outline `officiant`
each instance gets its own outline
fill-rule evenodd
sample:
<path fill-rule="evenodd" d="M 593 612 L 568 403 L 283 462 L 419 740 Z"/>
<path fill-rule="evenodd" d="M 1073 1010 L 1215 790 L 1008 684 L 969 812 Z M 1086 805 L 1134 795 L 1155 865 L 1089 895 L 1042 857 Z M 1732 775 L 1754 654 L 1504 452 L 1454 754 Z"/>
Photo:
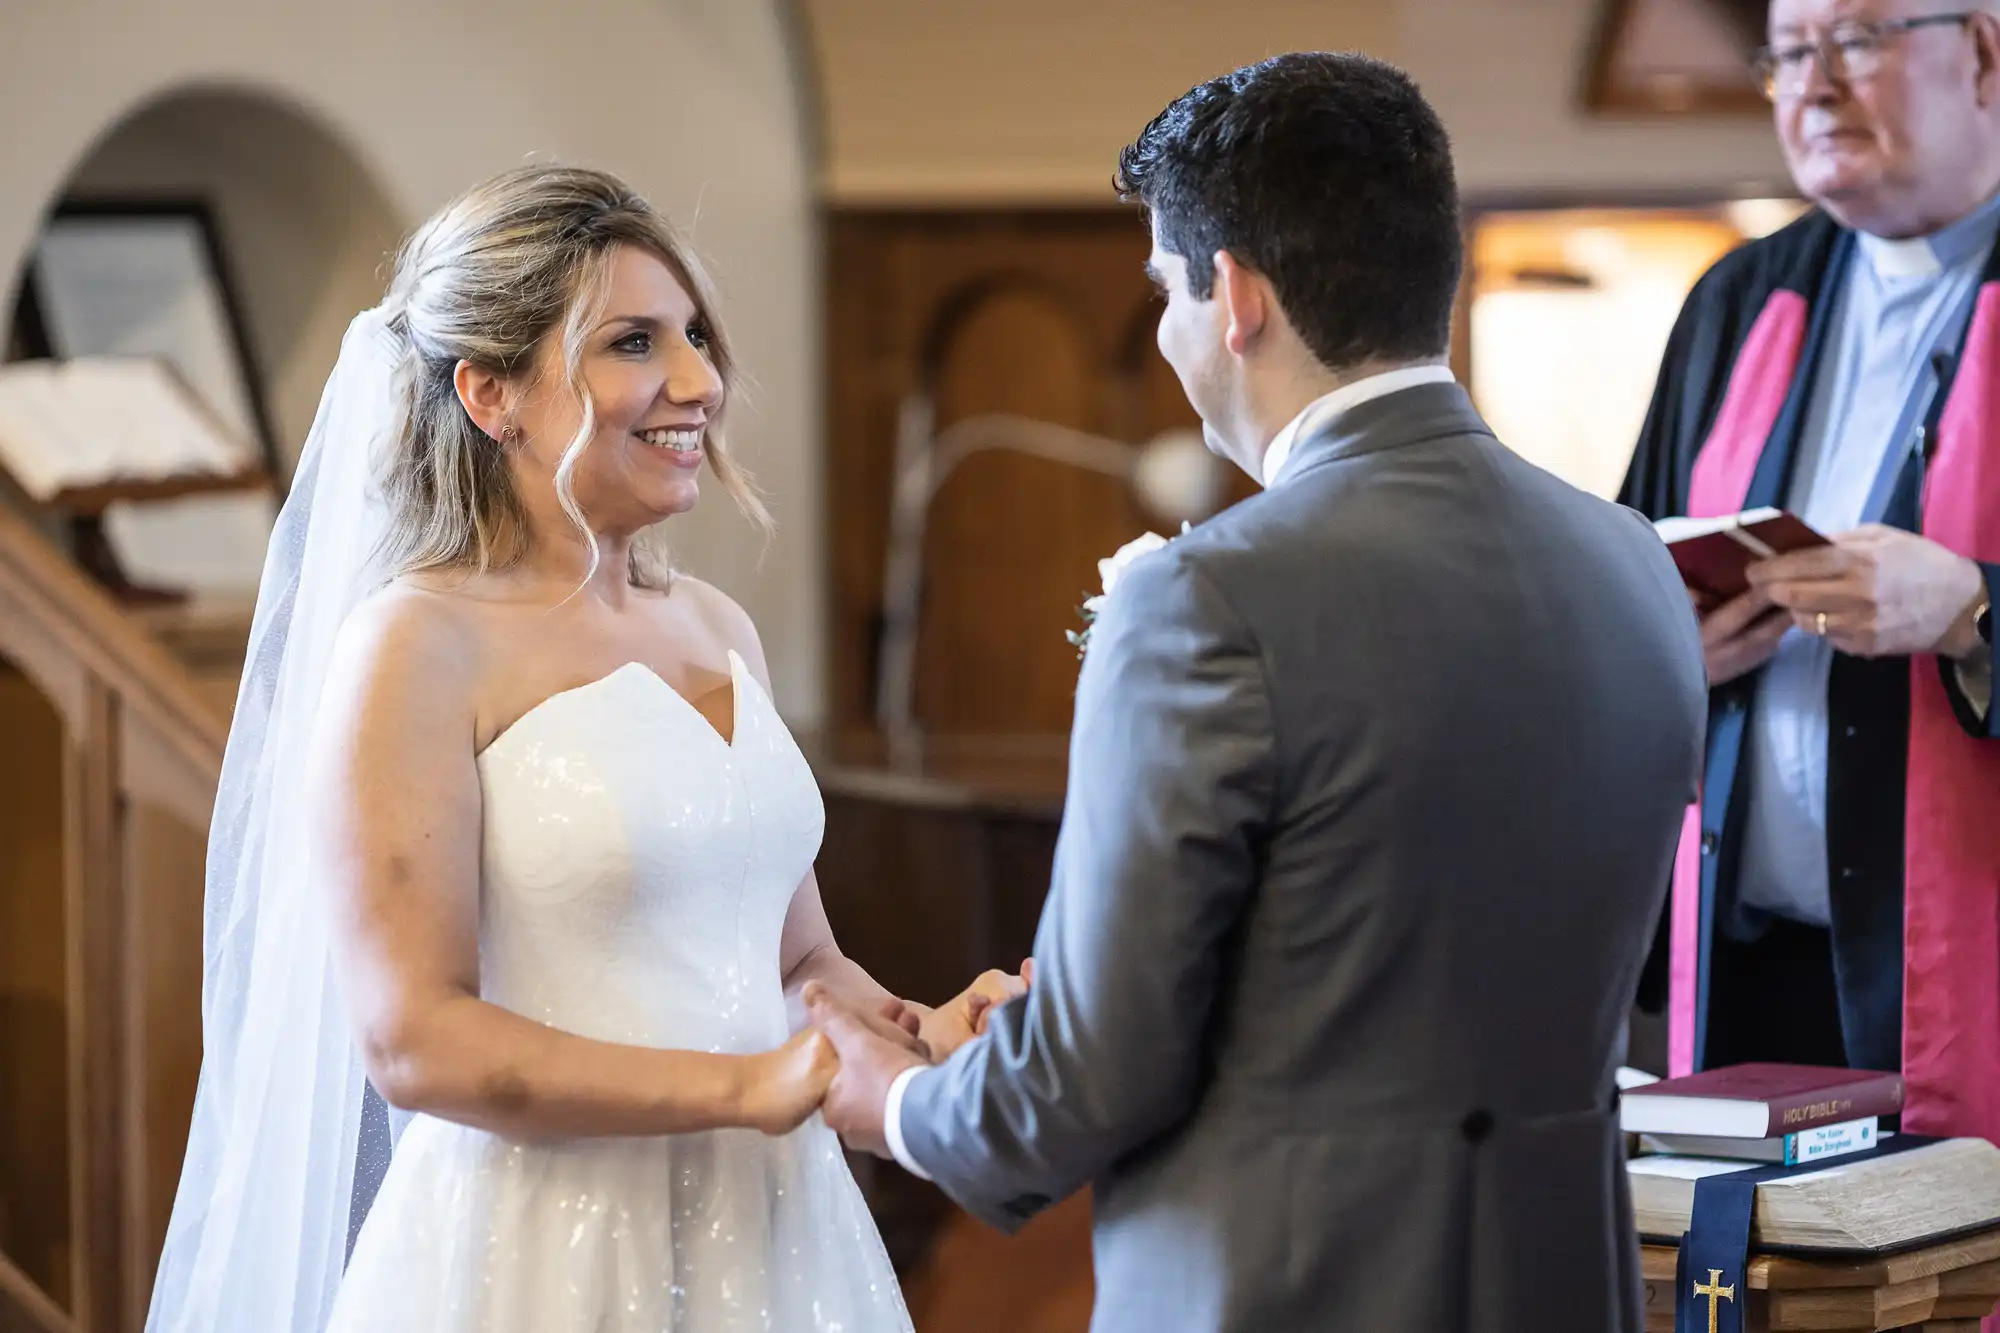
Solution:
<path fill-rule="evenodd" d="M 1675 327 L 1622 499 L 1654 518 L 1788 507 L 1834 542 L 1753 565 L 1751 592 L 1701 613 L 1712 698 L 1704 788 L 1684 830 L 1670 905 L 1650 972 L 1653 1008 L 1667 989 L 1673 1073 L 1756 1059 L 1902 1070 L 1908 1083 L 1906 1128 L 2000 1138 L 2000 733 L 1994 709 L 1992 601 L 2000 584 L 2000 52 L 2000 17 L 1964 1 L 1884 0 L 1860 13 L 1850 0 L 1774 0 L 1760 70 L 1790 173 L 1816 209 L 1788 228 L 1727 255 L 1694 288 Z"/>

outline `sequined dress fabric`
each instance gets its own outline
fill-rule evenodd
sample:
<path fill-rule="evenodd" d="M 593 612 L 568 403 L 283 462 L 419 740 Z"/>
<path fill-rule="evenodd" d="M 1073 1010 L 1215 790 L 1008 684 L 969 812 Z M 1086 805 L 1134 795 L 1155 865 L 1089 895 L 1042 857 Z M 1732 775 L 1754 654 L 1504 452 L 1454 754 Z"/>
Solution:
<path fill-rule="evenodd" d="M 545 701 L 490 744 L 477 760 L 483 807 L 481 974 L 485 999 L 570 1033 L 630 1045 L 735 1053 L 769 1050 L 789 1037 L 779 966 L 780 933 L 790 899 L 818 849 L 825 818 L 815 782 L 792 738 L 743 662 L 731 653 L 735 735 L 727 742 L 692 705 L 640 663 Z M 904 1333 L 911 1327 L 877 1231 L 832 1134 L 818 1117 L 783 1139 L 741 1129 L 662 1137 L 525 1144 L 421 1115 L 403 1133 L 344 1275 L 329 1327 L 335 1333 Z"/>

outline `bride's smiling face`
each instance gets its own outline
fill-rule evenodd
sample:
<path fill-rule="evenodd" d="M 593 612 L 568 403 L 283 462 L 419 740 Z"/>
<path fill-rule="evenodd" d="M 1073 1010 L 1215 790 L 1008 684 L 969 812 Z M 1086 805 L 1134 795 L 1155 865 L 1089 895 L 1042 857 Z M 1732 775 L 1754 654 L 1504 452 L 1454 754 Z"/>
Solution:
<path fill-rule="evenodd" d="M 589 439 L 574 459 L 570 490 L 593 530 L 632 532 L 693 507 L 699 498 L 698 474 L 705 456 L 704 433 L 723 407 L 724 382 L 711 358 L 708 319 L 674 272 L 653 253 L 623 244 L 607 255 L 602 312 L 587 326 L 578 362 L 578 378 L 595 411 Z M 553 496 L 557 471 L 584 423 L 584 406 L 565 373 L 561 328 L 544 339 L 533 374 L 523 386 L 510 417 L 515 435 L 514 469 L 524 496 Z"/>

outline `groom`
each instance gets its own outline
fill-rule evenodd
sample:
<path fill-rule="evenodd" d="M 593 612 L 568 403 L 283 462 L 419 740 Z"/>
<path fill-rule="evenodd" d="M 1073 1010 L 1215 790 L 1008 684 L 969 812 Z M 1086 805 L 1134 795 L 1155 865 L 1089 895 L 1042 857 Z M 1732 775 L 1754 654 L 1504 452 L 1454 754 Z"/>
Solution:
<path fill-rule="evenodd" d="M 1444 364 L 1462 253 L 1453 169 L 1444 129 L 1407 76 L 1360 55 L 1292 54 L 1202 84 L 1168 107 L 1121 157 L 1120 192 L 1144 205 L 1154 237 L 1150 269 L 1167 300 L 1157 340 L 1203 420 L 1210 446 L 1264 482 L 1266 490 L 1131 565 L 1097 618 L 1079 683 L 1066 813 L 1028 995 L 993 1010 L 986 1034 L 927 1068 L 817 993 L 810 1008 L 843 1060 L 824 1114 L 851 1144 L 894 1156 L 981 1218 L 1008 1231 L 1080 1187 L 1095 1186 L 1096 1331 L 1638 1331 L 1640 1290 L 1612 1081 L 1617 1049 L 1699 766 L 1706 693 L 1697 628 L 1672 564 L 1646 522 L 1524 463 L 1494 439 Z"/>

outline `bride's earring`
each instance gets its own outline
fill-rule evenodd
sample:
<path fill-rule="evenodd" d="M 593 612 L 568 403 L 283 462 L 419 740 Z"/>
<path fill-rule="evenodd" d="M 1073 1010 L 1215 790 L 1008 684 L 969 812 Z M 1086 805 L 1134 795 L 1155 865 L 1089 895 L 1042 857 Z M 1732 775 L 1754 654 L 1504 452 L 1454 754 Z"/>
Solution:
<path fill-rule="evenodd" d="M 516 430 L 511 424 L 503 427 L 501 438 L 502 445 L 512 445 L 516 437 Z"/>

